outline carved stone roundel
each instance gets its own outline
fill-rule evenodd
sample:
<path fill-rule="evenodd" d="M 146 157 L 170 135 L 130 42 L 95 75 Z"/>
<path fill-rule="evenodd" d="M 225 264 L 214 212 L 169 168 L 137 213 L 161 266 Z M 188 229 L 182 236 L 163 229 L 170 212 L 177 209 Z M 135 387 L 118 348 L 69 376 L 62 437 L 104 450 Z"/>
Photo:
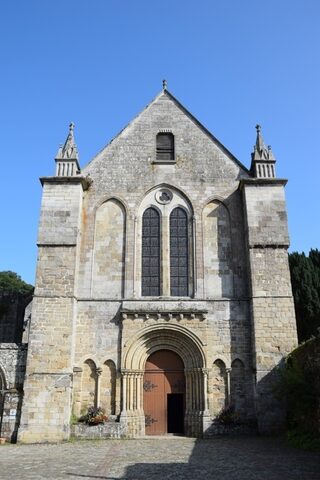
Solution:
<path fill-rule="evenodd" d="M 157 191 L 155 195 L 155 197 L 156 201 L 160 204 L 168 204 L 171 202 L 173 195 L 171 191 L 167 189 L 162 189 L 158 191 Z"/>

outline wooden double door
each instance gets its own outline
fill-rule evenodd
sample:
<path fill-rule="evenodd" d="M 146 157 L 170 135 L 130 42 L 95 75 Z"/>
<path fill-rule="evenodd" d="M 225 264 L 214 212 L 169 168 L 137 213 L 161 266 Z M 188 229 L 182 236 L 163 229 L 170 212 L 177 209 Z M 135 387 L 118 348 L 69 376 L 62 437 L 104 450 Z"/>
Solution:
<path fill-rule="evenodd" d="M 147 435 L 164 435 L 168 433 L 177 434 L 184 434 L 185 392 L 185 382 L 184 365 L 182 359 L 175 352 L 168 350 L 158 350 L 149 357 L 146 363 L 143 386 L 144 394 L 143 399 L 144 403 L 145 423 L 145 430 Z"/>

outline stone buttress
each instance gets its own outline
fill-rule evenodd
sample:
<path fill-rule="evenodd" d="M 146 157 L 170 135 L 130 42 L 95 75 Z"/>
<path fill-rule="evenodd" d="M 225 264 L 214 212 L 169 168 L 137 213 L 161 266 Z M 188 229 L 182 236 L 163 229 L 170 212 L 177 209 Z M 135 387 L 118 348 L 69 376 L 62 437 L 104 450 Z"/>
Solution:
<path fill-rule="evenodd" d="M 85 179 L 76 175 L 78 168 L 77 153 L 73 138 L 73 124 L 64 147 L 60 149 L 57 158 L 57 176 L 41 178 L 43 192 L 38 239 L 38 255 L 36 281 L 32 313 L 32 322 L 29 341 L 26 376 L 24 390 L 23 412 L 19 434 L 19 440 L 26 443 L 64 440 L 69 438 L 69 427 L 71 411 L 72 368 L 75 304 L 75 275 L 77 252 L 79 237 L 79 224 L 83 191 L 86 186 Z"/>
<path fill-rule="evenodd" d="M 284 188 L 286 180 L 275 178 L 275 160 L 270 147 L 265 147 L 261 134 L 261 127 L 257 125 L 257 138 L 253 153 L 251 170 L 253 178 L 241 180 L 247 228 L 247 242 L 251 291 L 251 308 L 253 359 L 253 366 L 256 377 L 255 406 L 259 430 L 262 433 L 271 433 L 281 430 L 285 417 L 282 404 L 275 399 L 274 390 L 278 375 L 277 369 L 282 363 L 283 359 L 297 344 L 296 325 L 287 250 L 289 246 L 289 239 Z"/>

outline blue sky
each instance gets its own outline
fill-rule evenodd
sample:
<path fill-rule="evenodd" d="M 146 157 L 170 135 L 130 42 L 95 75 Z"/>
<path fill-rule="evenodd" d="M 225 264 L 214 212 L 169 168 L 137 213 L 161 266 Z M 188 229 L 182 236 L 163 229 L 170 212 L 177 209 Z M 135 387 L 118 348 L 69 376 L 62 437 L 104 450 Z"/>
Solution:
<path fill-rule="evenodd" d="M 1 200 L 0 270 L 14 270 L 30 283 L 34 282 L 36 259 L 36 241 L 41 195 L 40 176 L 54 175 L 54 160 L 59 144 L 64 142 L 70 121 L 75 123 L 75 133 L 82 167 L 162 89 L 162 78 L 168 79 L 168 89 L 244 164 L 249 168 L 256 123 L 261 123 L 266 144 L 270 144 L 277 159 L 277 176 L 290 179 L 286 189 L 292 250 L 305 251 L 320 247 L 319 197 L 320 155 L 318 147 L 320 104 L 320 2 L 316 0 L 165 0 L 161 1 L 145 0 L 2 0 L 0 7 L 0 39 L 1 73 L 0 78 Z"/>

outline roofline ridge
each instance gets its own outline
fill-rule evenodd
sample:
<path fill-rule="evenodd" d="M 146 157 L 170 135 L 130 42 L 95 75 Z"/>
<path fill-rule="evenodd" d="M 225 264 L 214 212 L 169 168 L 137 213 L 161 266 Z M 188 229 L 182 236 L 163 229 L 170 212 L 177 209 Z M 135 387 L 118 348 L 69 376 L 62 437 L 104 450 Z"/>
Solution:
<path fill-rule="evenodd" d="M 166 95 L 202 130 L 221 150 L 235 162 L 238 166 L 251 176 L 250 170 L 244 165 L 212 134 L 191 112 L 166 88 L 160 91 L 151 101 L 120 130 L 117 134 L 112 137 L 110 141 L 103 146 L 97 153 L 83 168 L 83 171 L 115 140 L 128 128 L 154 103 L 158 100 L 161 96 Z"/>

